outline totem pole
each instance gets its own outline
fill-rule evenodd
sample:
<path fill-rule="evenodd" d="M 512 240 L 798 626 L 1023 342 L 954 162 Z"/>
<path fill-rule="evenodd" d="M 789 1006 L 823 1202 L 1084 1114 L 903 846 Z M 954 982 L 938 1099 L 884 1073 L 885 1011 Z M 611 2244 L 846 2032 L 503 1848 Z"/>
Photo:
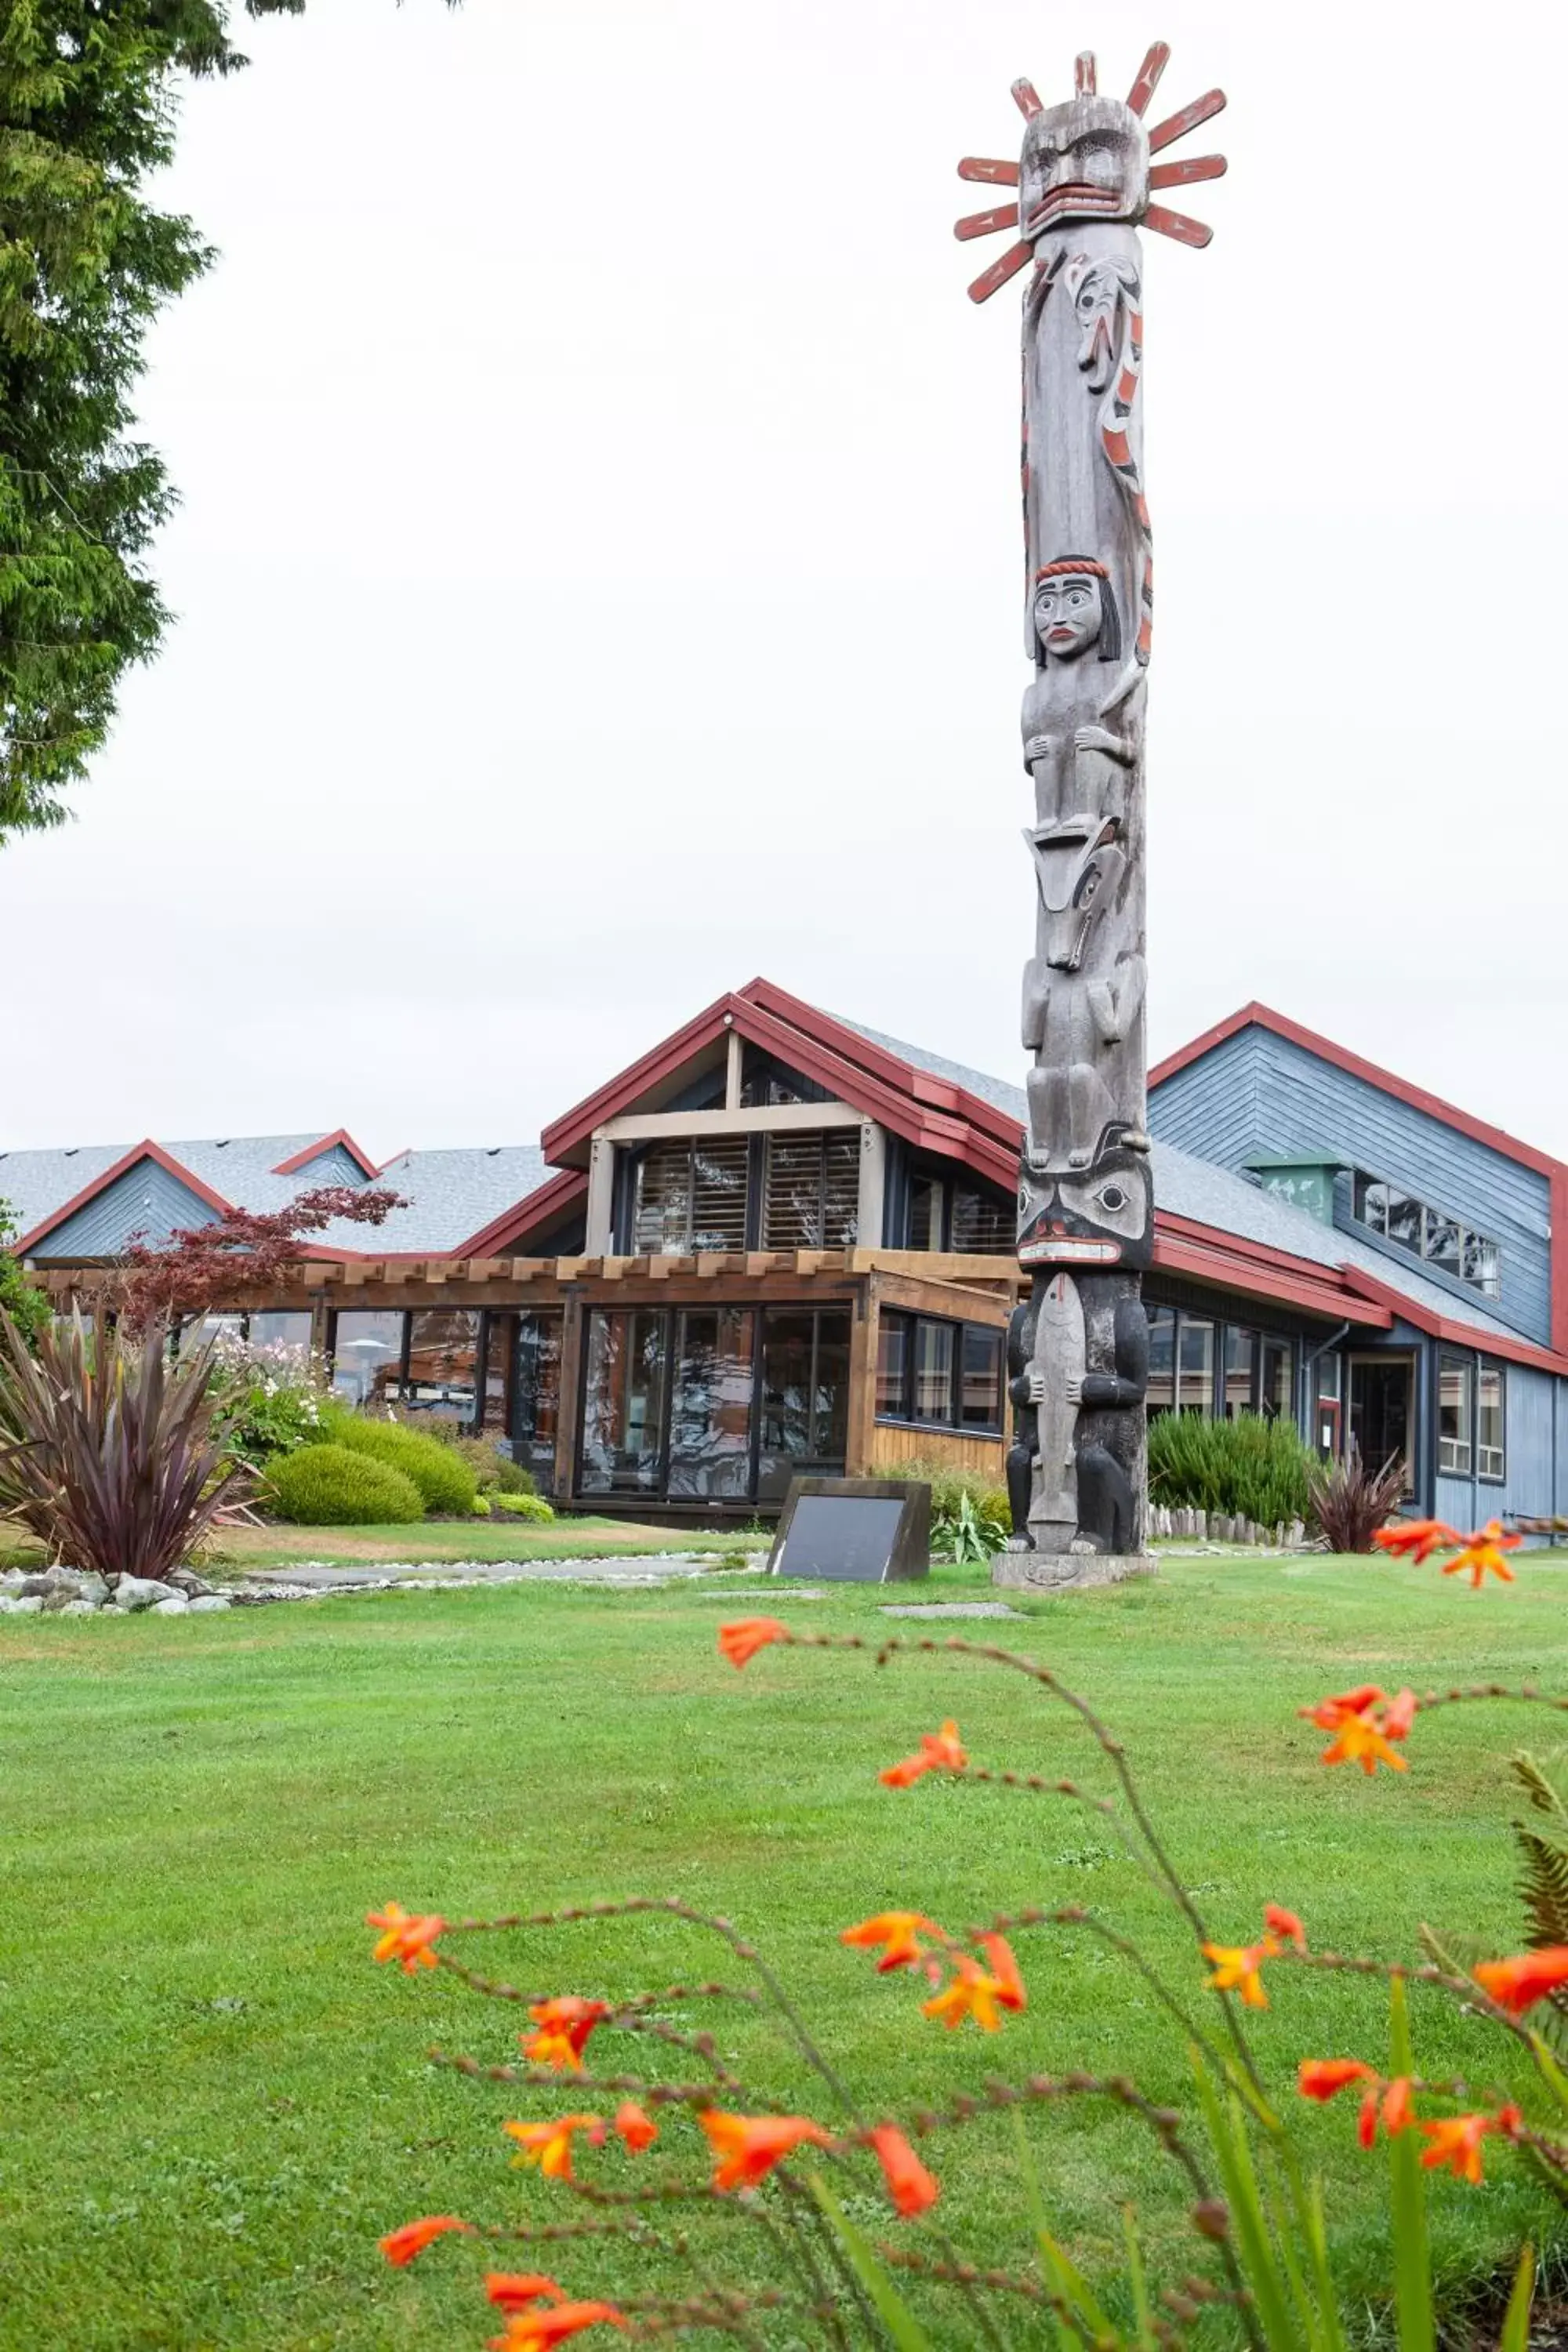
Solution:
<path fill-rule="evenodd" d="M 1026 79 L 1013 86 L 1026 128 L 1020 162 L 964 158 L 963 179 L 1018 188 L 1017 200 L 959 221 L 961 240 L 1017 226 L 1021 237 L 968 289 L 979 303 L 1031 264 L 1024 299 L 1022 478 L 1026 562 L 1025 646 L 1035 671 L 1022 707 L 1023 761 L 1034 784 L 1033 823 L 1025 828 L 1037 887 L 1036 946 L 1023 976 L 1022 1043 L 1033 1056 L 1026 1081 L 1028 1124 L 1020 1166 L 1017 1256 L 1031 1286 L 1009 1328 L 1009 1381 L 1017 1433 L 1007 1463 L 1014 1538 L 996 1570 L 1002 1581 L 1070 1582 L 1142 1563 L 1145 1547 L 1148 1339 L 1140 1281 L 1153 1252 L 1153 1204 L 1145 1103 L 1144 723 L 1152 599 L 1152 537 L 1142 475 L 1142 270 L 1138 225 L 1202 247 L 1212 232 L 1150 198 L 1155 191 L 1222 174 L 1222 156 L 1152 165 L 1150 159 L 1225 106 L 1216 89 L 1149 130 L 1142 119 L 1170 52 L 1153 45 L 1125 102 L 1098 94 L 1094 57 L 1079 56 L 1073 100 L 1047 109 Z"/>

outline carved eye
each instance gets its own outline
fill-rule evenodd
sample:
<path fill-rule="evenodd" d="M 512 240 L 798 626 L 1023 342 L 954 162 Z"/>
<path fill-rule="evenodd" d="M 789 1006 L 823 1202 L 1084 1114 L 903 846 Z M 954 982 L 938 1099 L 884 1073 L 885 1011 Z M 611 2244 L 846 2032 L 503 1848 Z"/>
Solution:
<path fill-rule="evenodd" d="M 1100 1204 L 1111 1214 L 1116 1213 L 1128 1204 L 1129 1196 L 1122 1187 L 1113 1181 L 1102 1187 L 1098 1196 Z"/>

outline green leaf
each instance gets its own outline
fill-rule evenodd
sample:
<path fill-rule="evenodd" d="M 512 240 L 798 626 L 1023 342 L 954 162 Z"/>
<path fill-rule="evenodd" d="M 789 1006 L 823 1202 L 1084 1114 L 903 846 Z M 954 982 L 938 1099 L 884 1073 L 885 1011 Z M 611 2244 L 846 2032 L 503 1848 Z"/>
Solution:
<path fill-rule="evenodd" d="M 897 2352 L 935 2352 L 935 2347 L 898 2292 L 865 2237 L 845 2216 L 819 2175 L 808 2175 L 810 2189 L 847 2260 L 887 2328 Z"/>
<path fill-rule="evenodd" d="M 1274 2251 L 1247 2142 L 1241 2105 L 1232 2094 L 1228 2115 L 1224 2108 L 1196 2046 L 1190 2053 L 1201 2105 L 1230 2209 L 1237 2260 L 1253 2297 L 1258 2319 L 1270 2352 L 1301 2352 L 1302 2337 L 1292 2315 L 1288 2289 Z"/>
<path fill-rule="evenodd" d="M 1542 2074 L 1562 2106 L 1568 2109 L 1568 2075 L 1539 2032 L 1527 2028 L 1531 2048 Z"/>
<path fill-rule="evenodd" d="M 1142 2352 L 1154 2352 L 1155 2341 L 1152 2313 L 1141 2246 L 1133 2208 L 1129 2204 L 1121 2209 L 1127 2274 L 1135 2315 L 1138 2343 Z"/>
<path fill-rule="evenodd" d="M 1415 2132 L 1410 2129 L 1392 2137 L 1389 2146 L 1396 2304 L 1401 2352 L 1434 2352 L 1436 2343 L 1424 2182 Z M 1415 2067 L 1405 1983 L 1397 1978 L 1392 1980 L 1390 2032 L 1391 2071 L 1394 2076 L 1415 2075 Z"/>
<path fill-rule="evenodd" d="M 1499 2352 L 1528 2352 L 1531 2311 L 1534 2277 L 1534 2259 L 1531 2246 L 1527 2242 L 1521 2250 L 1500 2340 Z"/>

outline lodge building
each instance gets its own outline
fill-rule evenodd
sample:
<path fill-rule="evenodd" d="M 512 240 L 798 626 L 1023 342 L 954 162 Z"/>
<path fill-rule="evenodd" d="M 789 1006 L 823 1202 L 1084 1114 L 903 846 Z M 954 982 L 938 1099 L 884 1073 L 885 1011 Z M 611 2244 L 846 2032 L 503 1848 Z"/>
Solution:
<path fill-rule="evenodd" d="M 678 1520 L 769 1514 L 796 1475 L 873 1475 L 914 1457 L 952 1460 L 1000 1480 L 1007 1437 L 1004 1335 L 1021 1280 L 1011 1250 L 1023 1090 L 819 1010 L 761 979 L 717 1002 L 552 1123 L 534 1148 L 405 1152 L 378 1170 L 346 1133 L 0 1153 L 0 1184 L 24 1256 L 63 1300 L 110 1266 L 137 1234 L 153 1242 L 236 1206 L 272 1210 L 318 1184 L 388 1185 L 407 1201 L 377 1230 L 346 1223 L 303 1247 L 295 1279 L 236 1318 L 257 1341 L 318 1347 L 342 1392 L 362 1403 L 393 1399 L 502 1437 L 560 1506 Z M 1459 1523 L 1568 1510 L 1568 1167 L 1259 1005 L 1252 1003 L 1150 1073 L 1157 1243 L 1144 1290 L 1151 1322 L 1150 1412 L 1287 1415 L 1321 1453 L 1406 1457 L 1413 1505 Z"/>

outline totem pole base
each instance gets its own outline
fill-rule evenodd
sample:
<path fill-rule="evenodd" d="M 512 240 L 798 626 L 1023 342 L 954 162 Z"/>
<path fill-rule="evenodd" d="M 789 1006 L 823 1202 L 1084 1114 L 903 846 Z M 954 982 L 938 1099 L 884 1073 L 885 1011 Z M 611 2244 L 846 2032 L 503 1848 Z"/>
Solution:
<path fill-rule="evenodd" d="M 1156 1574 L 1158 1565 L 1154 1554 L 1075 1553 L 1007 1550 L 994 1555 L 990 1562 L 993 1585 L 1008 1589 L 1050 1592 L 1080 1590 Z"/>

